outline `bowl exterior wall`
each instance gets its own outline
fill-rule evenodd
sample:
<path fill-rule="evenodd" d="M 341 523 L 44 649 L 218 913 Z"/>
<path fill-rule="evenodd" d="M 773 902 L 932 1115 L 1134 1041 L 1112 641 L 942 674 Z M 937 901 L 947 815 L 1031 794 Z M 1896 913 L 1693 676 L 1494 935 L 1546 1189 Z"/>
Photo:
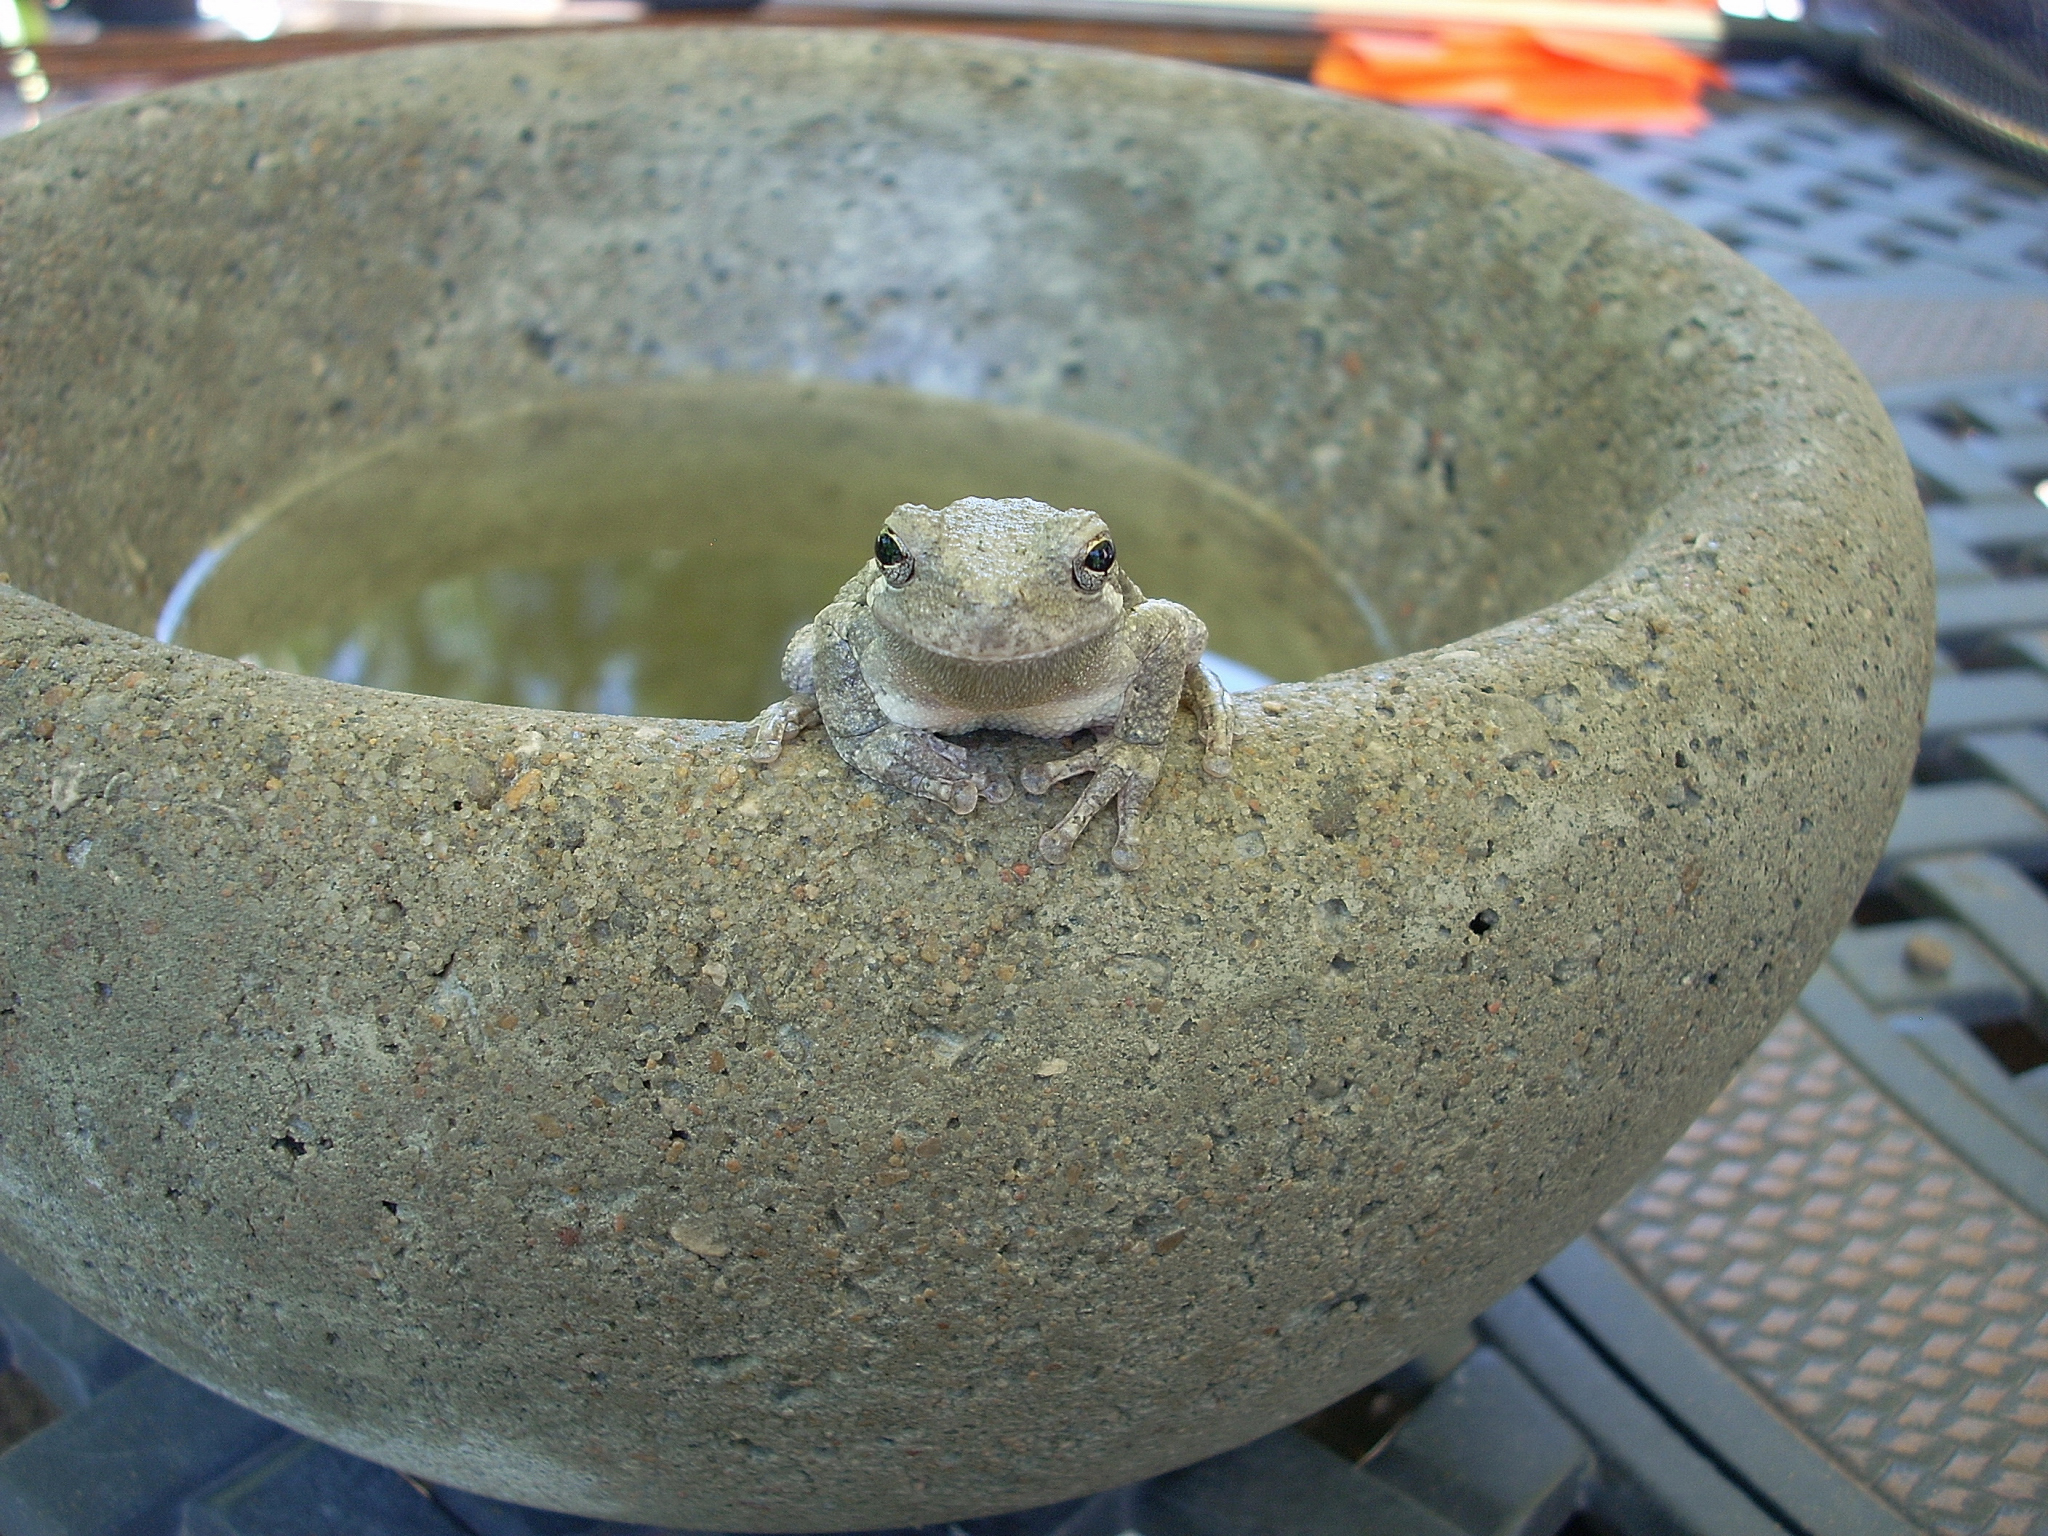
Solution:
<path fill-rule="evenodd" d="M 1048 1502 L 1171 1467 L 1261 1434 L 1356 1387 L 1521 1280 L 1625 1190 L 1702 1108 L 1818 964 L 1875 861 L 1910 769 L 1931 659 L 1932 581 L 1910 474 L 1868 387 L 1798 306 L 1712 243 L 1574 174 L 1423 123 L 1261 81 L 1076 51 L 760 31 L 488 44 L 343 61 L 149 97 L 0 147 L 0 536 L 16 584 L 0 597 L 0 1247 L 123 1336 L 265 1414 L 404 1469 L 515 1501 L 698 1529 L 825 1530 L 917 1523 Z M 954 814 L 857 780 L 813 738 L 761 769 L 729 725 L 566 715 L 407 697 L 286 676 L 140 639 L 175 572 L 245 504 L 396 436 L 609 384 L 716 371 L 866 378 L 1071 414 L 1172 451 L 1271 501 L 1377 594 L 1398 644 L 1451 643 L 1240 701 L 1237 776 L 1205 782 L 1184 729 L 1148 814 L 1147 868 L 1116 874 L 1096 830 L 1059 871 L 1033 854 L 1059 796 Z"/>

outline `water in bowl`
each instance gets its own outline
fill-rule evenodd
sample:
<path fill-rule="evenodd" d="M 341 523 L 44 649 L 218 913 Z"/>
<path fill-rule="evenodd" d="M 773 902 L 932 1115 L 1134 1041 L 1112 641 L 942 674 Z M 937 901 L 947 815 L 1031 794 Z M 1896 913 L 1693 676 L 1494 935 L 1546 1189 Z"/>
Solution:
<path fill-rule="evenodd" d="M 190 570 L 164 611 L 159 637 L 278 668 L 414 693 L 607 713 L 743 719 L 783 693 L 776 669 L 783 643 L 866 559 L 887 512 L 905 501 L 940 506 L 964 495 L 1022 496 L 1100 511 L 1116 536 L 1122 562 L 1149 594 L 1185 602 L 1206 620 L 1230 683 L 1309 678 L 1376 658 L 1369 613 L 1308 543 L 1254 499 L 1151 448 L 1059 418 L 882 387 L 806 381 L 725 378 L 590 392 L 401 439 L 367 456 L 333 465 L 257 508 Z"/>

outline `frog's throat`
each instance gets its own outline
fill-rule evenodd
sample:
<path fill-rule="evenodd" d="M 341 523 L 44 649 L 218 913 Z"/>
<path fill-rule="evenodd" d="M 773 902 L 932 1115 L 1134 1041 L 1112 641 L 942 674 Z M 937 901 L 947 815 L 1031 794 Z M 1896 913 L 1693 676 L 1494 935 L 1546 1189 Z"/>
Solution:
<path fill-rule="evenodd" d="M 898 679 L 924 697 L 944 700 L 976 710 L 1002 709 L 1041 703 L 1087 691 L 1119 670 L 1118 630 L 1112 627 L 1099 636 L 1037 655 L 993 661 L 955 656 L 933 650 L 888 630 L 888 661 Z"/>

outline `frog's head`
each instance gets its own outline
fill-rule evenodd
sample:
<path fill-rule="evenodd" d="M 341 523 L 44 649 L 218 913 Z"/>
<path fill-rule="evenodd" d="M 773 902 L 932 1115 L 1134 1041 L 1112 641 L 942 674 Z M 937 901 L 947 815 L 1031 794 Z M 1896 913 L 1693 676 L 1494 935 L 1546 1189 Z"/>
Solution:
<path fill-rule="evenodd" d="M 1024 661 L 1057 653 L 1101 636 L 1117 626 L 1125 612 L 1128 583 L 1117 569 L 1115 548 L 1103 519 L 1088 510 L 1063 510 L 1029 499 L 965 498 L 937 511 L 915 503 L 898 507 L 877 537 L 869 606 L 881 626 L 921 647 L 955 659 L 978 662 Z"/>

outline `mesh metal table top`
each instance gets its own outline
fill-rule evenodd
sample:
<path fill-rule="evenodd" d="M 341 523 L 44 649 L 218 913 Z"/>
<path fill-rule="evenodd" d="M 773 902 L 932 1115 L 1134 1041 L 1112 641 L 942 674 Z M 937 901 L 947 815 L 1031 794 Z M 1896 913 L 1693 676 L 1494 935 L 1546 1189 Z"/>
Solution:
<path fill-rule="evenodd" d="M 1712 233 L 1804 299 L 1873 289 L 1954 297 L 2026 290 L 2048 293 L 2048 188 L 1994 165 L 1916 121 L 1868 101 L 1821 88 L 1795 66 L 1736 66 L 1737 77 L 1758 92 L 1720 98 L 1712 122 L 1691 140 L 1523 129 L 1460 115 L 1461 123 L 1582 168 Z"/>

